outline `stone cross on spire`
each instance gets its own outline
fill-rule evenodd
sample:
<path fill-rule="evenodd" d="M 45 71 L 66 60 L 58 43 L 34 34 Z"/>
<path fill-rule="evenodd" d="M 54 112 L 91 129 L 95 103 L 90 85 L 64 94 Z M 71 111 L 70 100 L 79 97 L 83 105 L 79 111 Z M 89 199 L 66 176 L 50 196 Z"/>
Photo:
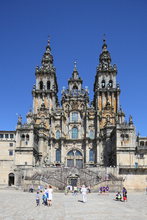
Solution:
<path fill-rule="evenodd" d="M 76 72 L 77 68 L 77 63 L 78 62 L 74 61 L 74 69 Z"/>
<path fill-rule="evenodd" d="M 48 35 L 48 45 L 50 48 L 50 35 Z"/>

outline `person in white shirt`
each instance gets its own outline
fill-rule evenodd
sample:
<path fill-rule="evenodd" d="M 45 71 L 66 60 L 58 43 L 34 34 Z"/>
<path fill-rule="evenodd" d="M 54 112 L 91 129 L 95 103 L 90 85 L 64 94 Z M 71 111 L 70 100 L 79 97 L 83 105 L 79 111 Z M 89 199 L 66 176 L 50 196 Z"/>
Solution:
<path fill-rule="evenodd" d="M 48 200 L 48 206 L 51 206 L 52 204 L 52 198 L 53 190 L 51 185 L 50 184 L 47 190 L 48 194 L 47 202 Z"/>
<path fill-rule="evenodd" d="M 81 189 L 82 196 L 83 202 L 84 204 L 87 200 L 87 190 L 84 184 Z"/>

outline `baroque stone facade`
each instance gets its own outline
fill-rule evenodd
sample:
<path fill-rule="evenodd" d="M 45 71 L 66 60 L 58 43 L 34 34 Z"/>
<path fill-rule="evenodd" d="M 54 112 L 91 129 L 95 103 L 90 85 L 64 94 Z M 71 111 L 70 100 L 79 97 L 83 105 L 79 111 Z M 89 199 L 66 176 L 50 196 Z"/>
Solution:
<path fill-rule="evenodd" d="M 68 88 L 62 90 L 61 106 L 58 101 L 58 87 L 56 74 L 56 70 L 53 64 L 53 57 L 51 53 L 50 43 L 49 41 L 42 59 L 41 66 L 37 66 L 35 71 L 36 81 L 32 91 L 33 101 L 33 109 L 26 115 L 27 121 L 24 125 L 20 115 L 18 119 L 16 131 L 0 131 L 0 169 L 2 174 L 0 180 L 0 185 L 21 185 L 26 180 L 34 180 L 34 175 L 41 177 L 46 172 L 45 178 L 51 183 L 49 172 L 57 173 L 57 169 L 64 173 L 64 181 L 59 180 L 56 174 L 56 179 L 64 185 L 68 184 L 68 178 L 73 181 L 69 183 L 75 185 L 77 178 L 80 185 L 83 172 L 89 172 L 90 177 L 97 176 L 97 184 L 105 175 L 118 177 L 122 177 L 122 179 L 128 187 L 132 186 L 140 190 L 140 183 L 146 186 L 147 170 L 147 137 L 139 137 L 136 133 L 131 115 L 127 123 L 125 119 L 125 114 L 122 110 L 119 103 L 120 89 L 119 85 L 116 80 L 117 70 L 117 66 L 111 64 L 111 57 L 104 39 L 95 77 L 93 102 L 90 102 L 88 89 L 82 86 L 83 82 L 79 75 L 75 61 L 73 72 L 71 77 L 68 81 Z M 141 183 L 137 182 L 139 186 L 133 185 L 134 178 Z M 83 182 L 89 181 L 87 175 Z M 97 174 L 101 172 L 101 175 Z"/>

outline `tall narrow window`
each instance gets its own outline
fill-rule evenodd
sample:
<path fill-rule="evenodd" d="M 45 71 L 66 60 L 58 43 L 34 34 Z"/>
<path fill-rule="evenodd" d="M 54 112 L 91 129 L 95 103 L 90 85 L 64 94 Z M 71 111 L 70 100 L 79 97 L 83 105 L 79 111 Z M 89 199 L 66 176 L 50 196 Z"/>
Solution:
<path fill-rule="evenodd" d="M 13 150 L 9 150 L 9 156 L 13 156 Z"/>
<path fill-rule="evenodd" d="M 144 146 L 144 141 L 141 141 L 140 144 L 140 146 Z"/>
<path fill-rule="evenodd" d="M 90 139 L 94 139 L 94 131 L 92 130 L 91 129 L 89 135 Z"/>
<path fill-rule="evenodd" d="M 40 90 L 43 90 L 43 82 L 41 81 L 40 80 L 39 85 Z"/>
<path fill-rule="evenodd" d="M 22 134 L 21 139 L 23 142 L 25 140 L 25 136 L 26 135 Z"/>
<path fill-rule="evenodd" d="M 26 141 L 29 141 L 29 135 L 27 133 L 26 137 Z"/>
<path fill-rule="evenodd" d="M 89 161 L 94 161 L 94 153 L 93 149 L 90 149 L 89 154 Z"/>
<path fill-rule="evenodd" d="M 113 81 L 111 79 L 109 82 L 109 87 L 111 87 L 112 89 L 113 85 Z"/>
<path fill-rule="evenodd" d="M 0 138 L 3 138 L 5 136 L 2 134 L 0 134 Z"/>
<path fill-rule="evenodd" d="M 47 81 L 47 90 L 50 90 L 50 81 Z"/>
<path fill-rule="evenodd" d="M 5 138 L 9 138 L 9 134 L 5 134 Z"/>
<path fill-rule="evenodd" d="M 78 137 L 78 128 L 74 127 L 73 129 L 72 127 L 72 139 L 77 139 Z"/>
<path fill-rule="evenodd" d="M 102 80 L 102 84 L 101 82 L 102 88 L 105 88 L 105 80 Z"/>
<path fill-rule="evenodd" d="M 56 132 L 56 139 L 59 139 L 61 135 L 60 136 L 60 131 L 58 129 Z"/>
<path fill-rule="evenodd" d="M 62 150 L 58 149 L 56 151 L 56 161 L 61 162 L 61 151 Z"/>
<path fill-rule="evenodd" d="M 11 139 L 14 138 L 14 134 L 10 134 L 10 137 Z"/>
<path fill-rule="evenodd" d="M 72 122 L 77 122 L 78 120 L 78 113 L 76 112 L 72 112 Z"/>

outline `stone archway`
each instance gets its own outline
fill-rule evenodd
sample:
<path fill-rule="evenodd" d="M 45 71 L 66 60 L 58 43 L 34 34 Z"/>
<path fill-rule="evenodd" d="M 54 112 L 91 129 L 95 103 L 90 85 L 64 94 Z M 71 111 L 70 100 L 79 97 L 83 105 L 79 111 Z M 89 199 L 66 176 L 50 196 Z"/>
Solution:
<path fill-rule="evenodd" d="M 70 184 L 72 187 L 80 185 L 79 184 L 79 175 L 77 174 L 70 174 L 67 178 L 68 182 L 67 180 L 69 186 Z"/>
<path fill-rule="evenodd" d="M 14 185 L 15 177 L 14 173 L 10 173 L 8 176 L 8 185 L 10 186 Z"/>

